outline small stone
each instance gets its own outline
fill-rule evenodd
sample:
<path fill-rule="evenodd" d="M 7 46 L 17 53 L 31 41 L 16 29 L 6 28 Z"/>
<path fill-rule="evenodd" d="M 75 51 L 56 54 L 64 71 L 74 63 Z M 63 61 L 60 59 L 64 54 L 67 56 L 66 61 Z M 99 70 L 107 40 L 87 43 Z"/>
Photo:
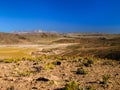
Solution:
<path fill-rule="evenodd" d="M 39 89 L 36 87 L 32 87 L 32 90 Z"/>
<path fill-rule="evenodd" d="M 45 81 L 45 82 L 49 81 L 49 79 L 42 77 L 40 77 L 35 80 L 37 81 Z"/>

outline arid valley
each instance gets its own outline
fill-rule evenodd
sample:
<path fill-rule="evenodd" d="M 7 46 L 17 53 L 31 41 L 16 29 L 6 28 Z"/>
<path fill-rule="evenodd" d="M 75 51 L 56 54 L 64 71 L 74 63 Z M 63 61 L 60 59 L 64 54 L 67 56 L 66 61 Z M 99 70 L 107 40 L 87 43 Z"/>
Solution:
<path fill-rule="evenodd" d="M 120 88 L 120 35 L 118 34 L 109 34 L 89 33 L 68 33 L 64 34 L 56 33 L 29 33 L 25 34 L 5 33 L 0 33 L 0 68 L 0 90 L 119 90 Z"/>

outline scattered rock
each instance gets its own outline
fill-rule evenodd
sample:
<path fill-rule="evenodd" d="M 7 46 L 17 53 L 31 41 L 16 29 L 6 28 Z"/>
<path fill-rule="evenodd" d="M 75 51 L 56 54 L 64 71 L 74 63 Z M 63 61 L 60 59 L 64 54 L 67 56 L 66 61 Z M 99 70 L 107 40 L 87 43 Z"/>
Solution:
<path fill-rule="evenodd" d="M 34 72 L 39 72 L 43 69 L 42 68 L 41 66 L 33 66 L 34 70 L 35 68 Z"/>
<path fill-rule="evenodd" d="M 32 90 L 35 90 L 39 88 L 36 87 L 32 87 Z"/>
<path fill-rule="evenodd" d="M 0 60 L 0 62 L 3 62 L 3 60 Z"/>
<path fill-rule="evenodd" d="M 52 63 L 55 65 L 61 65 L 61 62 L 59 61 L 57 61 Z"/>
<path fill-rule="evenodd" d="M 11 81 L 15 81 L 16 80 L 12 77 L 4 77 L 3 80 Z"/>
<path fill-rule="evenodd" d="M 50 80 L 49 79 L 42 77 L 40 77 L 35 80 L 37 81 L 42 81 L 46 82 Z"/>

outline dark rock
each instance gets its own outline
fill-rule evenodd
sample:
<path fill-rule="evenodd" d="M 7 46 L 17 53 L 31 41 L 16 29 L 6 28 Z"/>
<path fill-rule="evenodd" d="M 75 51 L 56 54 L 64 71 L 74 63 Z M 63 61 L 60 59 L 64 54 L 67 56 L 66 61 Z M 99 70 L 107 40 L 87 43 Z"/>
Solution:
<path fill-rule="evenodd" d="M 3 60 L 0 60 L 0 62 L 3 62 Z"/>
<path fill-rule="evenodd" d="M 39 89 L 36 87 L 32 87 L 32 89 Z"/>
<path fill-rule="evenodd" d="M 42 77 L 40 77 L 35 80 L 37 81 L 45 81 L 45 82 L 49 81 L 49 79 Z"/>
<path fill-rule="evenodd" d="M 43 69 L 42 68 L 41 66 L 35 66 L 33 67 L 35 70 L 35 72 L 39 72 Z"/>

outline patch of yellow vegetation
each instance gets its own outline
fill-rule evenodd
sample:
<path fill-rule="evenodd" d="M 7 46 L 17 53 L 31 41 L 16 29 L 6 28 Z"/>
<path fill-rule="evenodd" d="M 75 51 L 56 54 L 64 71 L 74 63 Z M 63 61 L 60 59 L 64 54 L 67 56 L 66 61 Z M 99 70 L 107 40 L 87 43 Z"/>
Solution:
<path fill-rule="evenodd" d="M 31 51 L 32 52 L 36 50 L 36 48 L 32 48 L 28 47 L 27 48 L 21 47 L 0 47 L 0 59 L 14 58 L 28 57 L 32 56 L 31 55 Z"/>

